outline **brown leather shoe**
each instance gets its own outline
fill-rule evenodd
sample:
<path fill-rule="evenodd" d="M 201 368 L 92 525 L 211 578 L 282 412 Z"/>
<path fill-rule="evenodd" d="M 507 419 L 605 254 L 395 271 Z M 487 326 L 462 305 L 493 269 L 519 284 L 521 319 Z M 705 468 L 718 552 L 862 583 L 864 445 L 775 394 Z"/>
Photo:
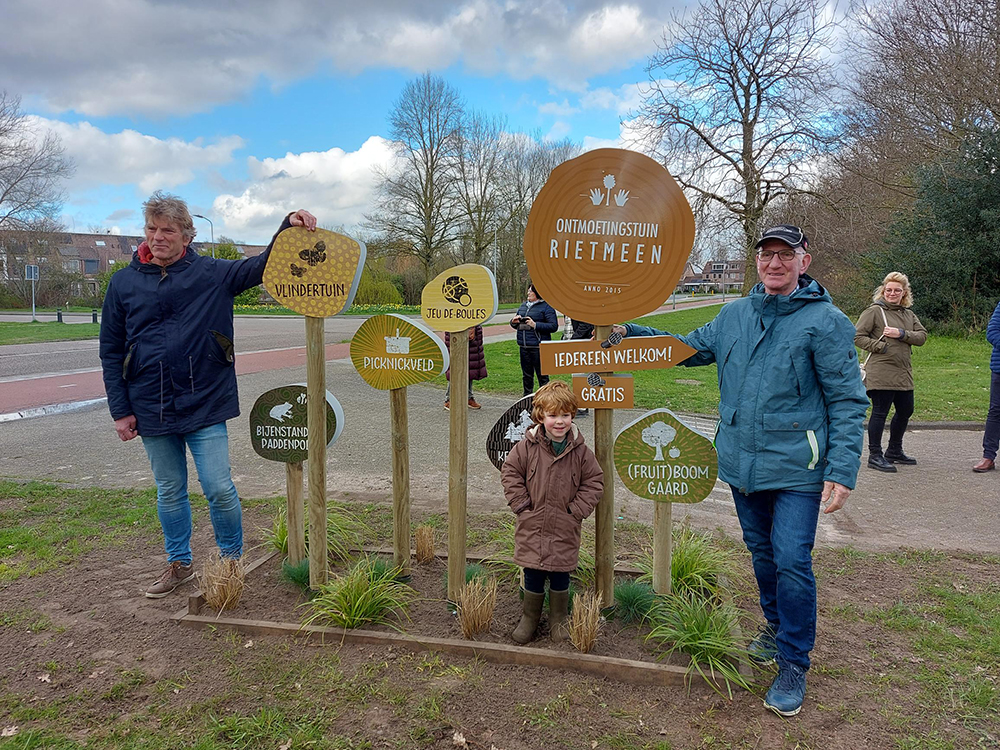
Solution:
<path fill-rule="evenodd" d="M 444 410 L 450 410 L 450 401 L 445 401 L 444 404 Z"/>
<path fill-rule="evenodd" d="M 192 565 L 186 565 L 176 561 L 171 563 L 159 580 L 147 589 L 145 593 L 145 597 L 156 599 L 165 597 L 182 584 L 193 579 L 195 575 Z"/>
<path fill-rule="evenodd" d="M 469 398 L 468 403 L 469 408 L 474 409 L 481 409 L 481 405 L 480 404 L 476 402 L 474 398 Z"/>
<path fill-rule="evenodd" d="M 995 469 L 995 464 L 994 460 L 984 458 L 973 466 L 972 470 L 977 473 L 984 473 Z"/>

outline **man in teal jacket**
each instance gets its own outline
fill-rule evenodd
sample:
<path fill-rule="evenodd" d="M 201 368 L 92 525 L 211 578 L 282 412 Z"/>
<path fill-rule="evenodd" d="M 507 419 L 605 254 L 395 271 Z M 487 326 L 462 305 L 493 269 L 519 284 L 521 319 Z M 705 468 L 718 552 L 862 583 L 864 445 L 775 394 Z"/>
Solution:
<path fill-rule="evenodd" d="M 868 403 L 858 370 L 852 322 L 834 305 L 825 289 L 805 273 L 811 262 L 806 235 L 797 226 L 781 225 L 767 230 L 757 245 L 756 263 L 760 281 L 748 296 L 724 306 L 714 320 L 680 339 L 696 350 L 683 366 L 717 365 L 720 394 L 719 421 L 715 442 L 719 464 L 719 478 L 730 484 L 746 545 L 751 552 L 766 625 L 750 645 L 751 655 L 763 663 L 777 659 L 779 671 L 767 694 L 764 705 L 784 716 L 798 714 L 805 694 L 805 676 L 815 639 L 816 587 L 811 558 L 820 505 L 826 514 L 841 509 L 855 485 L 863 443 L 863 423 Z M 614 329 L 625 336 L 660 335 L 666 332 L 629 323 Z"/>

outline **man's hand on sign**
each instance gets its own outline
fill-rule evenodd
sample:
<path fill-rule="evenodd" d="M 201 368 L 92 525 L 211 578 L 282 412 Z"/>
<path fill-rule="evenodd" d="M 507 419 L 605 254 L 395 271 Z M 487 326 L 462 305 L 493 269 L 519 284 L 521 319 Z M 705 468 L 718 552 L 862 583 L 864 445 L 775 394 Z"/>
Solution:
<path fill-rule="evenodd" d="M 309 231 L 315 231 L 317 227 L 317 218 L 304 209 L 300 209 L 289 216 L 289 221 L 292 226 L 300 226 L 305 228 Z"/>
<path fill-rule="evenodd" d="M 114 421 L 116 431 L 119 437 L 123 441 L 128 441 L 138 436 L 136 419 L 134 415 L 130 415 Z"/>
<path fill-rule="evenodd" d="M 627 337 L 627 329 L 622 325 L 612 325 L 612 333 L 616 333 L 623 337 Z"/>
<path fill-rule="evenodd" d="M 851 490 L 841 484 L 830 481 L 825 481 L 821 497 L 821 503 L 827 503 L 823 510 L 824 514 L 829 514 L 841 509 L 845 504 L 851 492 Z"/>

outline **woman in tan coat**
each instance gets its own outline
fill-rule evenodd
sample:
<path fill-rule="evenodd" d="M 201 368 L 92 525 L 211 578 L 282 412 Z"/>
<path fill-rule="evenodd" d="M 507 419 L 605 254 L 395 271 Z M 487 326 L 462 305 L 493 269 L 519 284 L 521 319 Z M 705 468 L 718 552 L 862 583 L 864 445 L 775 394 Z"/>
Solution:
<path fill-rule="evenodd" d="M 898 272 L 890 272 L 876 290 L 873 299 L 874 304 L 861 315 L 856 326 L 855 345 L 871 353 L 866 364 L 865 388 L 873 406 L 868 426 L 869 452 L 868 466 L 883 472 L 897 472 L 895 464 L 915 465 L 917 461 L 904 453 L 902 443 L 907 424 L 914 410 L 914 386 L 911 362 L 911 347 L 924 345 L 927 337 L 926 330 L 912 311 L 912 295 L 907 276 Z M 884 456 L 881 441 L 886 419 L 891 406 L 895 406 L 895 413 L 890 425 L 890 436 Z"/>
<path fill-rule="evenodd" d="M 577 410 L 577 397 L 564 382 L 552 381 L 539 389 L 534 396 L 532 414 L 533 424 L 509 453 L 502 468 L 502 484 L 508 505 L 516 515 L 514 562 L 524 568 L 524 586 L 523 615 L 511 638 L 522 644 L 532 640 L 541 615 L 545 580 L 549 580 L 549 627 L 552 640 L 558 642 L 567 638 L 568 592 L 570 573 L 577 568 L 583 520 L 590 515 L 603 495 L 604 479 L 600 465 L 572 420 Z"/>

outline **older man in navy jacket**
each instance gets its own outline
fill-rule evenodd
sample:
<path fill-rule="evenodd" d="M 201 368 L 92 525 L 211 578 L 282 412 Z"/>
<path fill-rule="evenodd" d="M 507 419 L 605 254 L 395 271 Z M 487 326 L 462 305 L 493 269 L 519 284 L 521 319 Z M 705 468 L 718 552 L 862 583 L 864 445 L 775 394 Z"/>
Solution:
<path fill-rule="evenodd" d="M 231 478 L 226 421 L 239 415 L 233 339 L 233 297 L 260 283 L 271 247 L 258 257 L 234 261 L 199 256 L 189 246 L 196 233 L 186 204 L 181 199 L 158 191 L 144 204 L 145 238 L 127 268 L 112 277 L 104 301 L 100 339 L 100 353 L 109 408 L 119 437 L 125 442 L 141 435 L 157 487 L 157 509 L 164 535 L 169 567 L 146 592 L 147 598 L 162 598 L 193 577 L 186 450 L 190 450 L 207 503 L 221 557 L 236 560 L 242 555 L 243 539 L 240 500 Z M 287 216 L 278 231 L 294 226 L 315 230 L 317 220 L 308 211 L 300 210 Z"/>

